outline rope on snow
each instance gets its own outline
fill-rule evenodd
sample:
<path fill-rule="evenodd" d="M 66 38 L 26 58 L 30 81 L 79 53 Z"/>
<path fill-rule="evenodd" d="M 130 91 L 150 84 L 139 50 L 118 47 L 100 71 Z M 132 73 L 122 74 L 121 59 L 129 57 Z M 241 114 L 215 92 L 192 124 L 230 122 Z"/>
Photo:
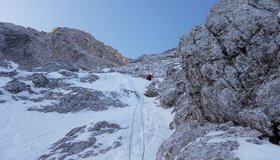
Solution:
<path fill-rule="evenodd" d="M 136 111 L 139 105 L 140 100 L 142 100 L 141 107 L 141 117 L 142 133 L 142 145 L 143 143 L 142 157 L 141 159 L 143 160 L 144 159 L 145 151 L 145 135 L 143 115 L 143 110 L 144 100 L 143 96 L 144 90 L 146 87 L 148 83 L 148 81 L 144 86 L 140 96 L 136 104 L 136 107 L 135 107 L 131 123 L 130 139 L 129 144 L 129 160 L 131 160 L 131 153 L 132 141 L 134 125 Z M 130 85 L 134 91 L 136 91 L 134 87 L 133 86 L 129 80 Z"/>

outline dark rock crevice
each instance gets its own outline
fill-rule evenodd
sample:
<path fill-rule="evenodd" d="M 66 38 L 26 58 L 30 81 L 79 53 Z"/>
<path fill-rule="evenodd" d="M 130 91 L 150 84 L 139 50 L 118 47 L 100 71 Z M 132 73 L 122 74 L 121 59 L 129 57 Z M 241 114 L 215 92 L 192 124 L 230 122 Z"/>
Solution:
<path fill-rule="evenodd" d="M 273 144 L 280 145 L 280 123 L 274 122 L 272 122 L 272 128 L 274 136 L 270 136 L 269 139 L 269 141 L 273 143 Z"/>
<path fill-rule="evenodd" d="M 228 56 L 228 54 L 226 48 L 223 44 L 222 40 L 219 38 L 218 34 L 211 30 L 211 28 L 206 25 L 206 27 L 208 30 L 213 36 L 217 41 L 221 49 L 222 49 L 222 53 L 226 56 Z"/>
<path fill-rule="evenodd" d="M 273 7 L 269 8 L 265 6 L 260 6 L 259 3 L 260 1 L 253 0 L 255 1 L 251 2 L 248 2 L 247 4 L 252 7 L 262 11 L 265 11 L 270 14 L 274 14 L 278 12 L 276 11 L 280 11 L 275 8 L 271 8 Z M 278 0 L 273 0 L 275 1 L 274 4 L 277 3 L 275 4 L 280 3 L 276 1 Z"/>

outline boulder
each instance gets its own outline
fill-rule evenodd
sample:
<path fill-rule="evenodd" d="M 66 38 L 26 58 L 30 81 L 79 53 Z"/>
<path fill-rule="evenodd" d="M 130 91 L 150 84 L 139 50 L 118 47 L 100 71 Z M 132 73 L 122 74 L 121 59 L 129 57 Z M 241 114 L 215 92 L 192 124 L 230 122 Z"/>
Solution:
<path fill-rule="evenodd" d="M 150 84 L 147 88 L 147 89 L 144 94 L 145 96 L 150 97 L 155 97 L 159 95 L 158 90 L 154 85 Z"/>
<path fill-rule="evenodd" d="M 23 91 L 31 91 L 31 90 L 30 86 L 25 84 L 24 82 L 21 82 L 17 79 L 15 79 L 11 81 L 6 84 L 3 88 L 7 91 L 8 91 L 13 94 L 16 94 Z"/>
<path fill-rule="evenodd" d="M 47 77 L 45 76 L 43 75 L 45 74 L 42 74 L 36 73 L 31 75 L 33 84 L 37 87 L 45 87 L 47 86 L 49 81 Z"/>

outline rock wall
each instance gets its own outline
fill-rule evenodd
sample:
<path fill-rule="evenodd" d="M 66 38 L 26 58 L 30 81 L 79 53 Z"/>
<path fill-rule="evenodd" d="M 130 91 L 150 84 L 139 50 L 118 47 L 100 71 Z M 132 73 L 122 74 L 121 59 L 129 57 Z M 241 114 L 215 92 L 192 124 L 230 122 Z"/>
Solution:
<path fill-rule="evenodd" d="M 60 69 L 65 69 L 75 71 L 80 69 L 87 70 L 95 70 L 109 67 L 113 67 L 125 64 L 130 60 L 123 56 L 115 49 L 97 40 L 88 33 L 79 30 L 67 28 L 55 28 L 51 33 L 39 32 L 31 28 L 26 28 L 9 23 L 0 23 L 0 55 L 1 59 L 7 59 L 18 63 L 22 67 L 29 70 L 35 70 L 52 71 Z"/>
<path fill-rule="evenodd" d="M 174 159 L 176 156 L 183 157 L 184 146 L 187 150 L 194 150 L 185 146 L 199 137 L 204 137 L 206 133 L 194 138 L 189 138 L 186 132 L 190 135 L 194 132 L 201 133 L 209 122 L 213 124 L 221 124 L 231 122 L 236 126 L 244 127 L 247 130 L 259 132 L 260 136 L 268 138 L 273 144 L 280 144 L 280 87 L 280 27 L 279 22 L 280 0 L 222 0 L 211 9 L 207 18 L 206 24 L 196 27 L 187 35 L 182 38 L 179 45 L 179 53 L 181 57 L 181 65 L 185 78 L 186 89 L 184 95 L 176 99 L 174 112 L 176 112 L 174 120 L 171 124 L 171 128 L 175 128 L 176 131 L 158 152 L 158 159 Z M 185 154 L 185 159 L 192 159 L 189 154 Z M 180 136 L 180 145 L 174 143 Z M 194 159 L 205 159 L 198 155 Z M 181 127 L 191 124 L 192 127 Z M 205 148 L 211 152 L 211 148 Z M 209 156 L 208 159 L 216 159 Z M 212 128 L 208 130 L 217 130 Z M 226 159 L 235 159 L 233 157 Z"/>

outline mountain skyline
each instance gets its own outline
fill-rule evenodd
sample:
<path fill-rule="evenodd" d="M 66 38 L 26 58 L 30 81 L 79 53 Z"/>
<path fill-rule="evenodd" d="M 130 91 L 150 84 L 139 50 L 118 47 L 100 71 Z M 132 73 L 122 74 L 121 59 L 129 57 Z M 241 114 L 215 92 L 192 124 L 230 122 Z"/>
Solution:
<path fill-rule="evenodd" d="M 85 0 L 82 2 L 75 0 L 63 0 L 57 1 L 51 0 L 47 2 L 34 0 L 1 0 L 0 13 L 0 21 L 12 23 L 26 27 L 30 27 L 40 31 L 48 32 L 57 27 L 65 27 L 74 28 L 85 31 L 91 34 L 99 40 L 119 50 L 123 55 L 131 58 L 135 58 L 143 54 L 149 54 L 160 53 L 177 46 L 179 41 L 179 37 L 189 32 L 194 26 L 202 24 L 205 20 L 207 14 L 210 7 L 215 4 L 218 0 L 201 1 L 178 1 L 156 0 L 132 1 L 126 0 L 114 1 L 110 0 L 102 1 L 97 1 Z"/>

